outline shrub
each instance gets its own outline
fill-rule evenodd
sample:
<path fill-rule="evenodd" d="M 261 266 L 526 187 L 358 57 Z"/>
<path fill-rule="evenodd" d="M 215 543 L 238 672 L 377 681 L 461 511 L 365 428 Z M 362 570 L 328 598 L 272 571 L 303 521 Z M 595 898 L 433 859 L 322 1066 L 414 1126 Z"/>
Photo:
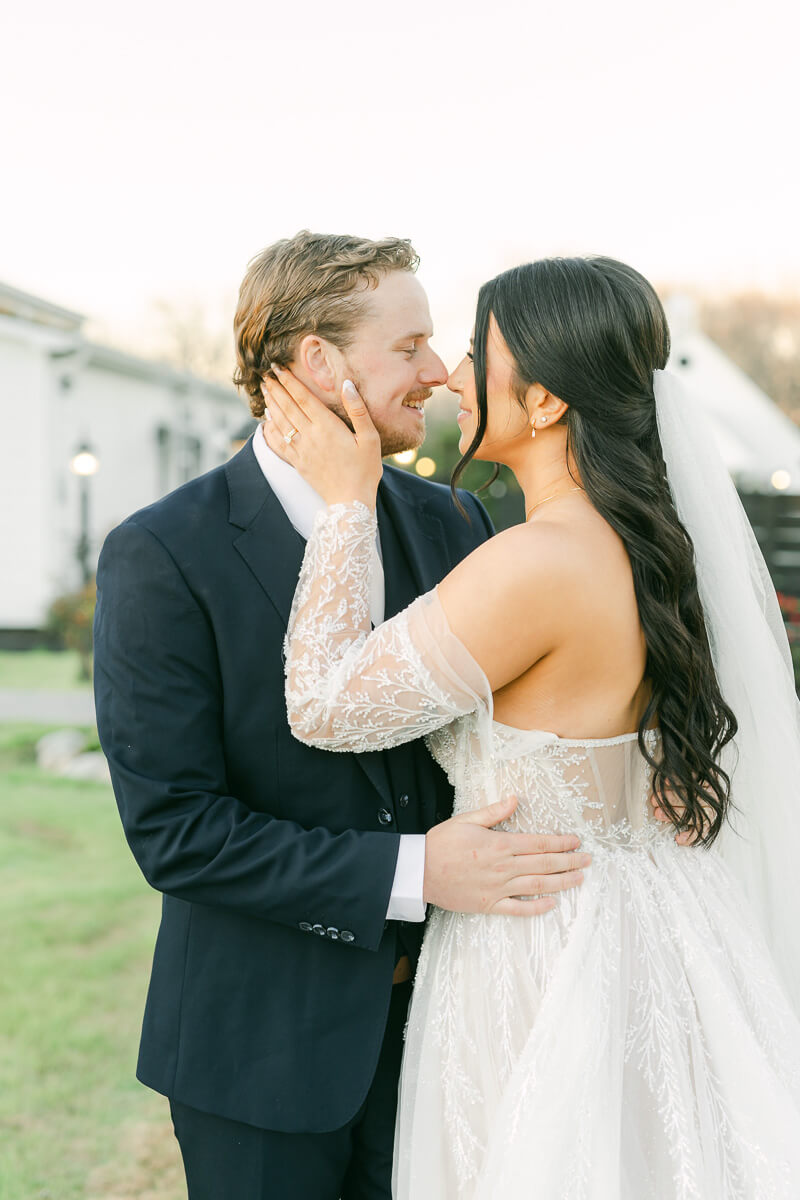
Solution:
<path fill-rule="evenodd" d="M 92 643 L 92 631 L 96 598 L 96 581 L 92 579 L 78 591 L 66 594 L 55 599 L 48 612 L 47 628 L 60 647 L 77 651 L 80 657 L 82 679 L 91 679 L 93 641 Z"/>
<path fill-rule="evenodd" d="M 800 691 L 800 598 L 779 591 L 777 594 L 787 633 L 794 668 L 796 688 Z"/>

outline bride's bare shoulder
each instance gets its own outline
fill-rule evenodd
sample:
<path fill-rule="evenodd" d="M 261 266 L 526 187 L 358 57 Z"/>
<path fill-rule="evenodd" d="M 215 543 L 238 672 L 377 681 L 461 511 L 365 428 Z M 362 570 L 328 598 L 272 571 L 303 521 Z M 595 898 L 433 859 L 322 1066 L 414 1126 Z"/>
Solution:
<path fill-rule="evenodd" d="M 508 682 L 562 642 L 565 630 L 574 619 L 577 599 L 585 589 L 586 572 L 572 538 L 553 522 L 540 522 L 526 526 L 515 526 L 498 534 L 471 553 L 439 584 L 438 595 L 452 629 L 482 666 L 494 689 Z"/>
<path fill-rule="evenodd" d="M 510 592 L 520 588 L 526 591 L 539 580 L 556 579 L 560 582 L 579 577 L 584 571 L 584 558 L 581 552 L 581 540 L 567 525 L 549 521 L 539 521 L 526 524 L 514 525 L 498 533 L 478 547 L 450 573 L 456 583 L 466 582 L 484 575 L 492 579 L 495 585 Z"/>

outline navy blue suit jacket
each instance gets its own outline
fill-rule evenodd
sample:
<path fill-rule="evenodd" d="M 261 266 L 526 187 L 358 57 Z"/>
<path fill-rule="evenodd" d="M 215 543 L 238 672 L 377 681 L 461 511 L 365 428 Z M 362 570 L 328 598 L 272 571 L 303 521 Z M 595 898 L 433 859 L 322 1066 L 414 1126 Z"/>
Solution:
<path fill-rule="evenodd" d="M 95 628 L 95 689 L 99 732 L 128 842 L 147 881 L 164 896 L 143 1027 L 137 1076 L 148 1086 L 195 1108 L 274 1130 L 320 1132 L 340 1128 L 360 1109 L 374 1073 L 386 1019 L 399 938 L 414 957 L 422 927 L 385 921 L 401 832 L 422 832 L 451 812 L 452 790 L 422 744 L 366 754 L 334 754 L 303 745 L 290 736 L 285 709 L 282 643 L 305 546 L 263 476 L 249 441 L 232 460 L 133 515 L 108 535 L 100 557 Z M 387 588 L 387 618 L 432 586 L 493 531 L 487 513 L 472 495 L 461 493 L 472 523 L 457 513 L 447 488 L 387 466 L 379 489 L 378 512 Z"/>

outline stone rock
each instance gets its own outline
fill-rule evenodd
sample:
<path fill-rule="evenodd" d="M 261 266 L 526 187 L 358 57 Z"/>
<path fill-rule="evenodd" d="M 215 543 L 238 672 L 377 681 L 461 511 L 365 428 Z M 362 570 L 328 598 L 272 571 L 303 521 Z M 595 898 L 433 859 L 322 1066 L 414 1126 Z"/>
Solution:
<path fill-rule="evenodd" d="M 77 729 L 65 728 L 46 734 L 37 742 L 36 749 L 37 765 L 43 770 L 59 771 L 84 751 L 88 741 L 86 735 Z"/>
<path fill-rule="evenodd" d="M 64 765 L 59 772 L 60 776 L 76 780 L 104 783 L 110 783 L 111 779 L 107 761 L 102 752 L 94 751 L 80 754 Z"/>

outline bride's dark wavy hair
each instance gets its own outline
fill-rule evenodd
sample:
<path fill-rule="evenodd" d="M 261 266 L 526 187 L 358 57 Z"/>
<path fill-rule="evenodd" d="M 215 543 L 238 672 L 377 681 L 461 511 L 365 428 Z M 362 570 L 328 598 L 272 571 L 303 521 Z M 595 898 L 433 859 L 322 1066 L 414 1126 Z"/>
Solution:
<path fill-rule="evenodd" d="M 516 396 L 524 410 L 526 390 L 536 382 L 566 403 L 567 463 L 571 452 L 590 502 L 623 540 L 631 563 L 640 618 L 647 644 L 646 673 L 653 691 L 639 726 L 638 746 L 654 770 L 653 786 L 661 807 L 677 829 L 694 830 L 698 841 L 709 846 L 720 832 L 730 803 L 730 777 L 719 764 L 719 754 L 738 729 L 735 715 L 723 699 L 715 673 L 696 579 L 693 544 L 675 509 L 669 489 L 656 418 L 652 371 L 665 368 L 670 349 L 669 329 L 661 302 L 646 278 L 628 266 L 606 256 L 544 259 L 508 270 L 483 285 L 478 297 L 474 342 L 474 366 L 479 420 L 475 436 L 453 471 L 453 489 L 479 446 L 487 428 L 486 345 L 492 314 L 514 360 Z M 662 757 L 657 761 L 648 750 L 643 733 L 656 714 L 662 736 Z"/>

